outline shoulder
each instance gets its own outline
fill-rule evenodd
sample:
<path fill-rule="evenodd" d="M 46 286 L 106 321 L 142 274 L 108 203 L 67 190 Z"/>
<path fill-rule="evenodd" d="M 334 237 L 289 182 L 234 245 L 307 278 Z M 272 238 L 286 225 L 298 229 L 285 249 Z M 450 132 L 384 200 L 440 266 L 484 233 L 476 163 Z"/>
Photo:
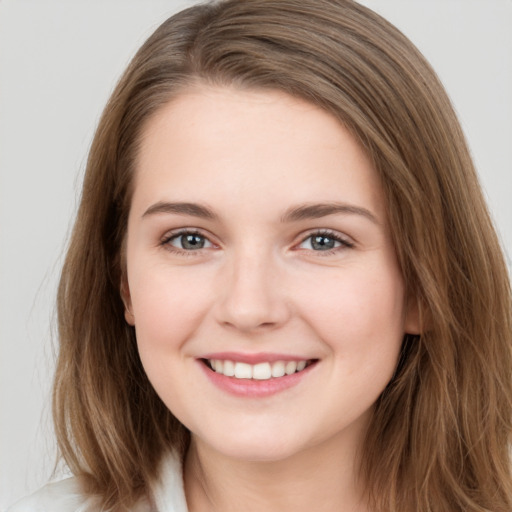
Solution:
<path fill-rule="evenodd" d="M 101 512 L 104 510 L 98 497 L 88 495 L 84 493 L 79 477 L 72 477 L 66 479 L 48 484 L 29 496 L 22 499 L 10 507 L 6 512 Z M 132 512 L 148 512 L 152 509 L 147 500 L 143 499 L 133 507 Z"/>
<path fill-rule="evenodd" d="M 48 484 L 31 495 L 24 498 L 19 501 L 6 511 L 8 512 L 95 512 L 93 499 L 85 496 L 81 489 L 80 480 L 75 477 L 71 477 L 64 480 Z"/>
<path fill-rule="evenodd" d="M 97 497 L 87 495 L 83 490 L 80 479 L 75 477 L 48 484 L 33 494 L 19 501 L 10 507 L 6 512 L 102 512 L 103 509 Z M 151 492 L 156 509 L 160 511 L 187 512 L 187 508 L 183 485 L 181 461 L 175 454 L 171 453 L 163 457 L 158 479 L 151 483 Z M 153 509 L 147 499 L 143 499 L 132 508 L 132 512 L 149 512 Z"/>
<path fill-rule="evenodd" d="M 85 494 L 79 478 L 75 477 L 71 477 L 66 479 L 48 484 L 29 496 L 22 499 L 10 507 L 6 512 L 99 512 L 103 511 L 99 498 Z M 147 502 L 143 499 L 133 510 L 133 512 L 148 512 Z"/>

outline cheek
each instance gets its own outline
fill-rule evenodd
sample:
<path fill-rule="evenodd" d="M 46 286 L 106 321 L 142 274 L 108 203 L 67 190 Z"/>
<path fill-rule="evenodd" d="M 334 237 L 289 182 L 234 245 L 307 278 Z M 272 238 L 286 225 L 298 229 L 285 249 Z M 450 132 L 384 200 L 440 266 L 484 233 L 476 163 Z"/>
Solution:
<path fill-rule="evenodd" d="M 141 352 L 152 349 L 166 350 L 175 349 L 185 343 L 200 323 L 209 306 L 209 299 L 201 290 L 204 286 L 204 281 L 202 276 L 196 272 L 177 272 L 165 267 L 154 266 L 150 267 L 138 266 L 145 269 L 143 275 L 132 274 L 129 283 L 138 342 Z"/>
<path fill-rule="evenodd" d="M 132 298 L 132 309 L 134 314 L 137 343 L 140 358 L 146 373 L 154 388 L 169 409 L 178 412 L 184 408 L 189 391 L 195 387 L 193 373 L 187 365 L 191 363 L 187 359 L 188 342 L 193 336 L 209 308 L 208 298 L 198 292 L 203 280 L 192 272 L 188 273 L 172 271 L 165 267 L 138 266 L 145 269 L 142 275 L 131 274 L 130 290 Z"/>
<path fill-rule="evenodd" d="M 370 358 L 377 360 L 384 355 L 394 358 L 400 348 L 404 332 L 404 295 L 402 279 L 399 273 L 394 271 L 390 272 L 376 270 L 372 271 L 365 268 L 353 269 L 349 272 L 340 271 L 338 275 L 333 275 L 330 280 L 322 280 L 322 287 L 318 286 L 319 281 L 311 282 L 303 295 L 304 315 L 324 342 L 335 352 L 336 357 L 347 358 L 349 354 L 361 360 Z"/>
<path fill-rule="evenodd" d="M 390 381 L 396 368 L 404 334 L 403 323 L 403 287 L 400 275 L 366 272 L 346 274 L 324 286 L 321 293 L 316 293 L 308 302 L 309 308 L 304 315 L 309 324 L 328 349 L 330 353 L 328 370 L 335 396 L 326 396 L 323 409 L 336 425 L 339 418 L 357 417 L 372 406 Z M 337 407 L 333 408 L 332 403 L 338 403 Z"/>

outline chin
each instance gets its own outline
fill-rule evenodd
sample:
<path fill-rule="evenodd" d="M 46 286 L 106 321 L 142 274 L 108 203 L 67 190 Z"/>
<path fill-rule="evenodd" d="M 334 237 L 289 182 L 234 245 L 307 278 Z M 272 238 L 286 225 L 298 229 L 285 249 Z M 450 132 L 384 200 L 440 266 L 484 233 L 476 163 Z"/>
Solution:
<path fill-rule="evenodd" d="M 297 446 L 290 442 L 289 436 L 283 436 L 269 435 L 261 436 L 248 434 L 250 435 L 240 437 L 235 435 L 229 435 L 225 436 L 221 439 L 204 438 L 198 442 L 201 445 L 206 445 L 208 449 L 218 453 L 222 456 L 235 460 L 253 462 L 275 462 L 284 460 L 292 456 L 304 448 Z"/>

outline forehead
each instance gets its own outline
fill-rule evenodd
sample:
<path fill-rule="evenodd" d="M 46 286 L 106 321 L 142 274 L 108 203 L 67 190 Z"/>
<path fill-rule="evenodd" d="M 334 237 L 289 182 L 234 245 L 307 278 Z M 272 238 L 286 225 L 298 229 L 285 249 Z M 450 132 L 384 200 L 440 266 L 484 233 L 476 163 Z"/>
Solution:
<path fill-rule="evenodd" d="M 173 199 L 186 200 L 224 198 L 227 204 L 237 198 L 244 198 L 256 206 L 262 197 L 272 197 L 276 202 L 341 201 L 370 203 L 379 214 L 382 207 L 380 184 L 370 160 L 352 136 L 334 116 L 312 104 L 278 91 L 249 91 L 230 88 L 199 87 L 182 93 L 159 110 L 149 121 L 143 130 L 136 169 L 134 201 L 166 200 L 165 195 L 172 195 Z"/>

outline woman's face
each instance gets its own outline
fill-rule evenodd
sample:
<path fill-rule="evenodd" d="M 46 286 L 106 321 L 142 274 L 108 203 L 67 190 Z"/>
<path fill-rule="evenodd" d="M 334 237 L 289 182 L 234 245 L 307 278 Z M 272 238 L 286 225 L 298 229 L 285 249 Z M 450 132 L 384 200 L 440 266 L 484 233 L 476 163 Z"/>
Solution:
<path fill-rule="evenodd" d="M 165 404 L 191 432 L 196 443 L 227 456 L 249 460 L 279 460 L 325 443 L 356 442 L 365 431 L 373 404 L 393 375 L 404 333 L 418 331 L 413 316 L 405 311 L 403 282 L 390 238 L 382 192 L 375 170 L 352 136 L 331 115 L 310 104 L 278 92 L 255 92 L 206 87 L 184 93 L 161 109 L 145 127 L 139 156 L 127 234 L 127 281 L 123 286 L 127 321 L 135 326 L 140 357 L 151 383 Z"/>

